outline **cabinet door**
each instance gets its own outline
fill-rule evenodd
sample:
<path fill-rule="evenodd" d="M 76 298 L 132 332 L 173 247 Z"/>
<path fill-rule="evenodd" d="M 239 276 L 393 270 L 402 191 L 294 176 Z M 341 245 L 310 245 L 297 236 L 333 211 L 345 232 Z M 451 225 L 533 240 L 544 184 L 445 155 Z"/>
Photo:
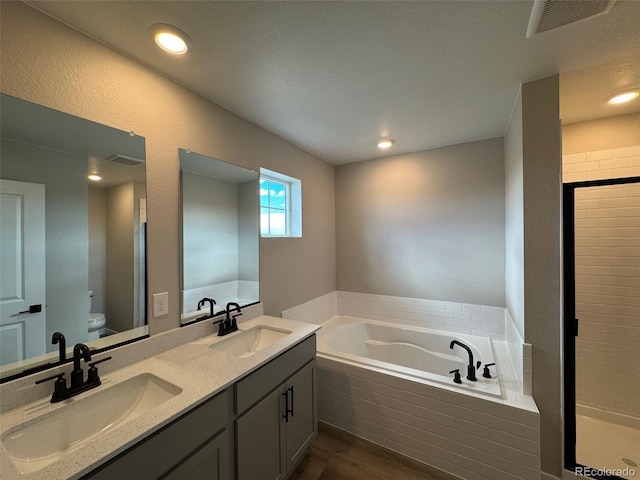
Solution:
<path fill-rule="evenodd" d="M 228 434 L 226 430 L 205 444 L 198 450 L 167 475 L 161 478 L 168 480 L 227 480 L 229 477 L 229 468 L 228 461 L 229 457 Z"/>
<path fill-rule="evenodd" d="M 285 421 L 286 459 L 288 472 L 300 460 L 317 434 L 317 414 L 315 388 L 315 361 L 312 361 L 287 381 L 285 386 L 291 413 L 287 416 L 289 421 Z"/>
<path fill-rule="evenodd" d="M 285 473 L 285 461 L 282 449 L 284 432 L 284 424 L 282 417 L 284 397 L 282 388 L 278 388 L 236 420 L 236 440 L 237 476 L 238 480 L 275 480 L 283 478 Z"/>

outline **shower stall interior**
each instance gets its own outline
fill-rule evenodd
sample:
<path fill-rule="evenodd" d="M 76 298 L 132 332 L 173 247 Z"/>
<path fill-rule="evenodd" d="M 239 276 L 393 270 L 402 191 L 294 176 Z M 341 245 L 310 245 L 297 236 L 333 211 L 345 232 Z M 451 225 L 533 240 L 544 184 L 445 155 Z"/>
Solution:
<path fill-rule="evenodd" d="M 640 177 L 568 183 L 564 185 L 564 326 L 565 422 L 565 467 L 581 475 L 597 478 L 636 478 L 640 473 L 640 347 Z"/>

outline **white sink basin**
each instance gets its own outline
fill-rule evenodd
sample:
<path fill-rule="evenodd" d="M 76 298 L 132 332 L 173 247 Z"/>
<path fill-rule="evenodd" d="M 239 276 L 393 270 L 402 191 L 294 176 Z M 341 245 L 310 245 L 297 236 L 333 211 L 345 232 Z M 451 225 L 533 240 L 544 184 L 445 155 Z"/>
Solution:
<path fill-rule="evenodd" d="M 91 395 L 80 396 L 67 400 L 68 404 L 50 414 L 44 415 L 10 430 L 2 435 L 1 441 L 17 469 L 23 474 L 37 471 L 104 432 L 109 431 L 115 427 L 140 415 L 181 393 L 181 388 L 152 374 L 141 374 Z"/>
<path fill-rule="evenodd" d="M 219 342 L 212 344 L 209 348 L 242 358 L 246 358 L 265 348 L 288 335 L 291 331 L 282 329 L 278 329 L 261 325 L 258 325 L 245 330 Z"/>

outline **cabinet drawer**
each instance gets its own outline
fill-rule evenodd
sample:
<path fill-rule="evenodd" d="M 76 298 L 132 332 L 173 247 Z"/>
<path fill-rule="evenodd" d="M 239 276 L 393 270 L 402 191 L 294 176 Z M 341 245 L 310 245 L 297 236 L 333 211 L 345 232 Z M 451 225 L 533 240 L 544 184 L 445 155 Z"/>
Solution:
<path fill-rule="evenodd" d="M 266 395 L 316 356 L 316 339 L 313 335 L 280 355 L 245 378 L 236 383 L 235 388 L 236 413 L 240 414 L 266 396 Z"/>
<path fill-rule="evenodd" d="M 112 460 L 98 470 L 91 473 L 84 478 L 111 480 L 115 478 L 157 479 L 167 472 L 228 425 L 228 394 L 225 390 L 146 439 L 135 445 Z"/>

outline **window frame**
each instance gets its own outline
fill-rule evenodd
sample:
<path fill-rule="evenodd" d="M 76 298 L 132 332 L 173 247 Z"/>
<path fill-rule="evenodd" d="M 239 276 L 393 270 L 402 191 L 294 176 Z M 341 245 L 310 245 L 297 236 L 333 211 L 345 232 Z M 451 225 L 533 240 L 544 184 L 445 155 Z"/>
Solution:
<path fill-rule="evenodd" d="M 302 204 L 301 181 L 296 178 L 260 167 L 259 184 L 264 180 L 285 186 L 285 234 L 262 234 L 262 209 L 265 208 L 269 210 L 269 215 L 274 211 L 283 211 L 279 208 L 270 206 L 263 207 L 261 200 L 259 200 L 260 218 L 259 232 L 261 238 L 295 238 L 302 237 Z M 267 230 L 271 230 L 271 224 Z"/>

